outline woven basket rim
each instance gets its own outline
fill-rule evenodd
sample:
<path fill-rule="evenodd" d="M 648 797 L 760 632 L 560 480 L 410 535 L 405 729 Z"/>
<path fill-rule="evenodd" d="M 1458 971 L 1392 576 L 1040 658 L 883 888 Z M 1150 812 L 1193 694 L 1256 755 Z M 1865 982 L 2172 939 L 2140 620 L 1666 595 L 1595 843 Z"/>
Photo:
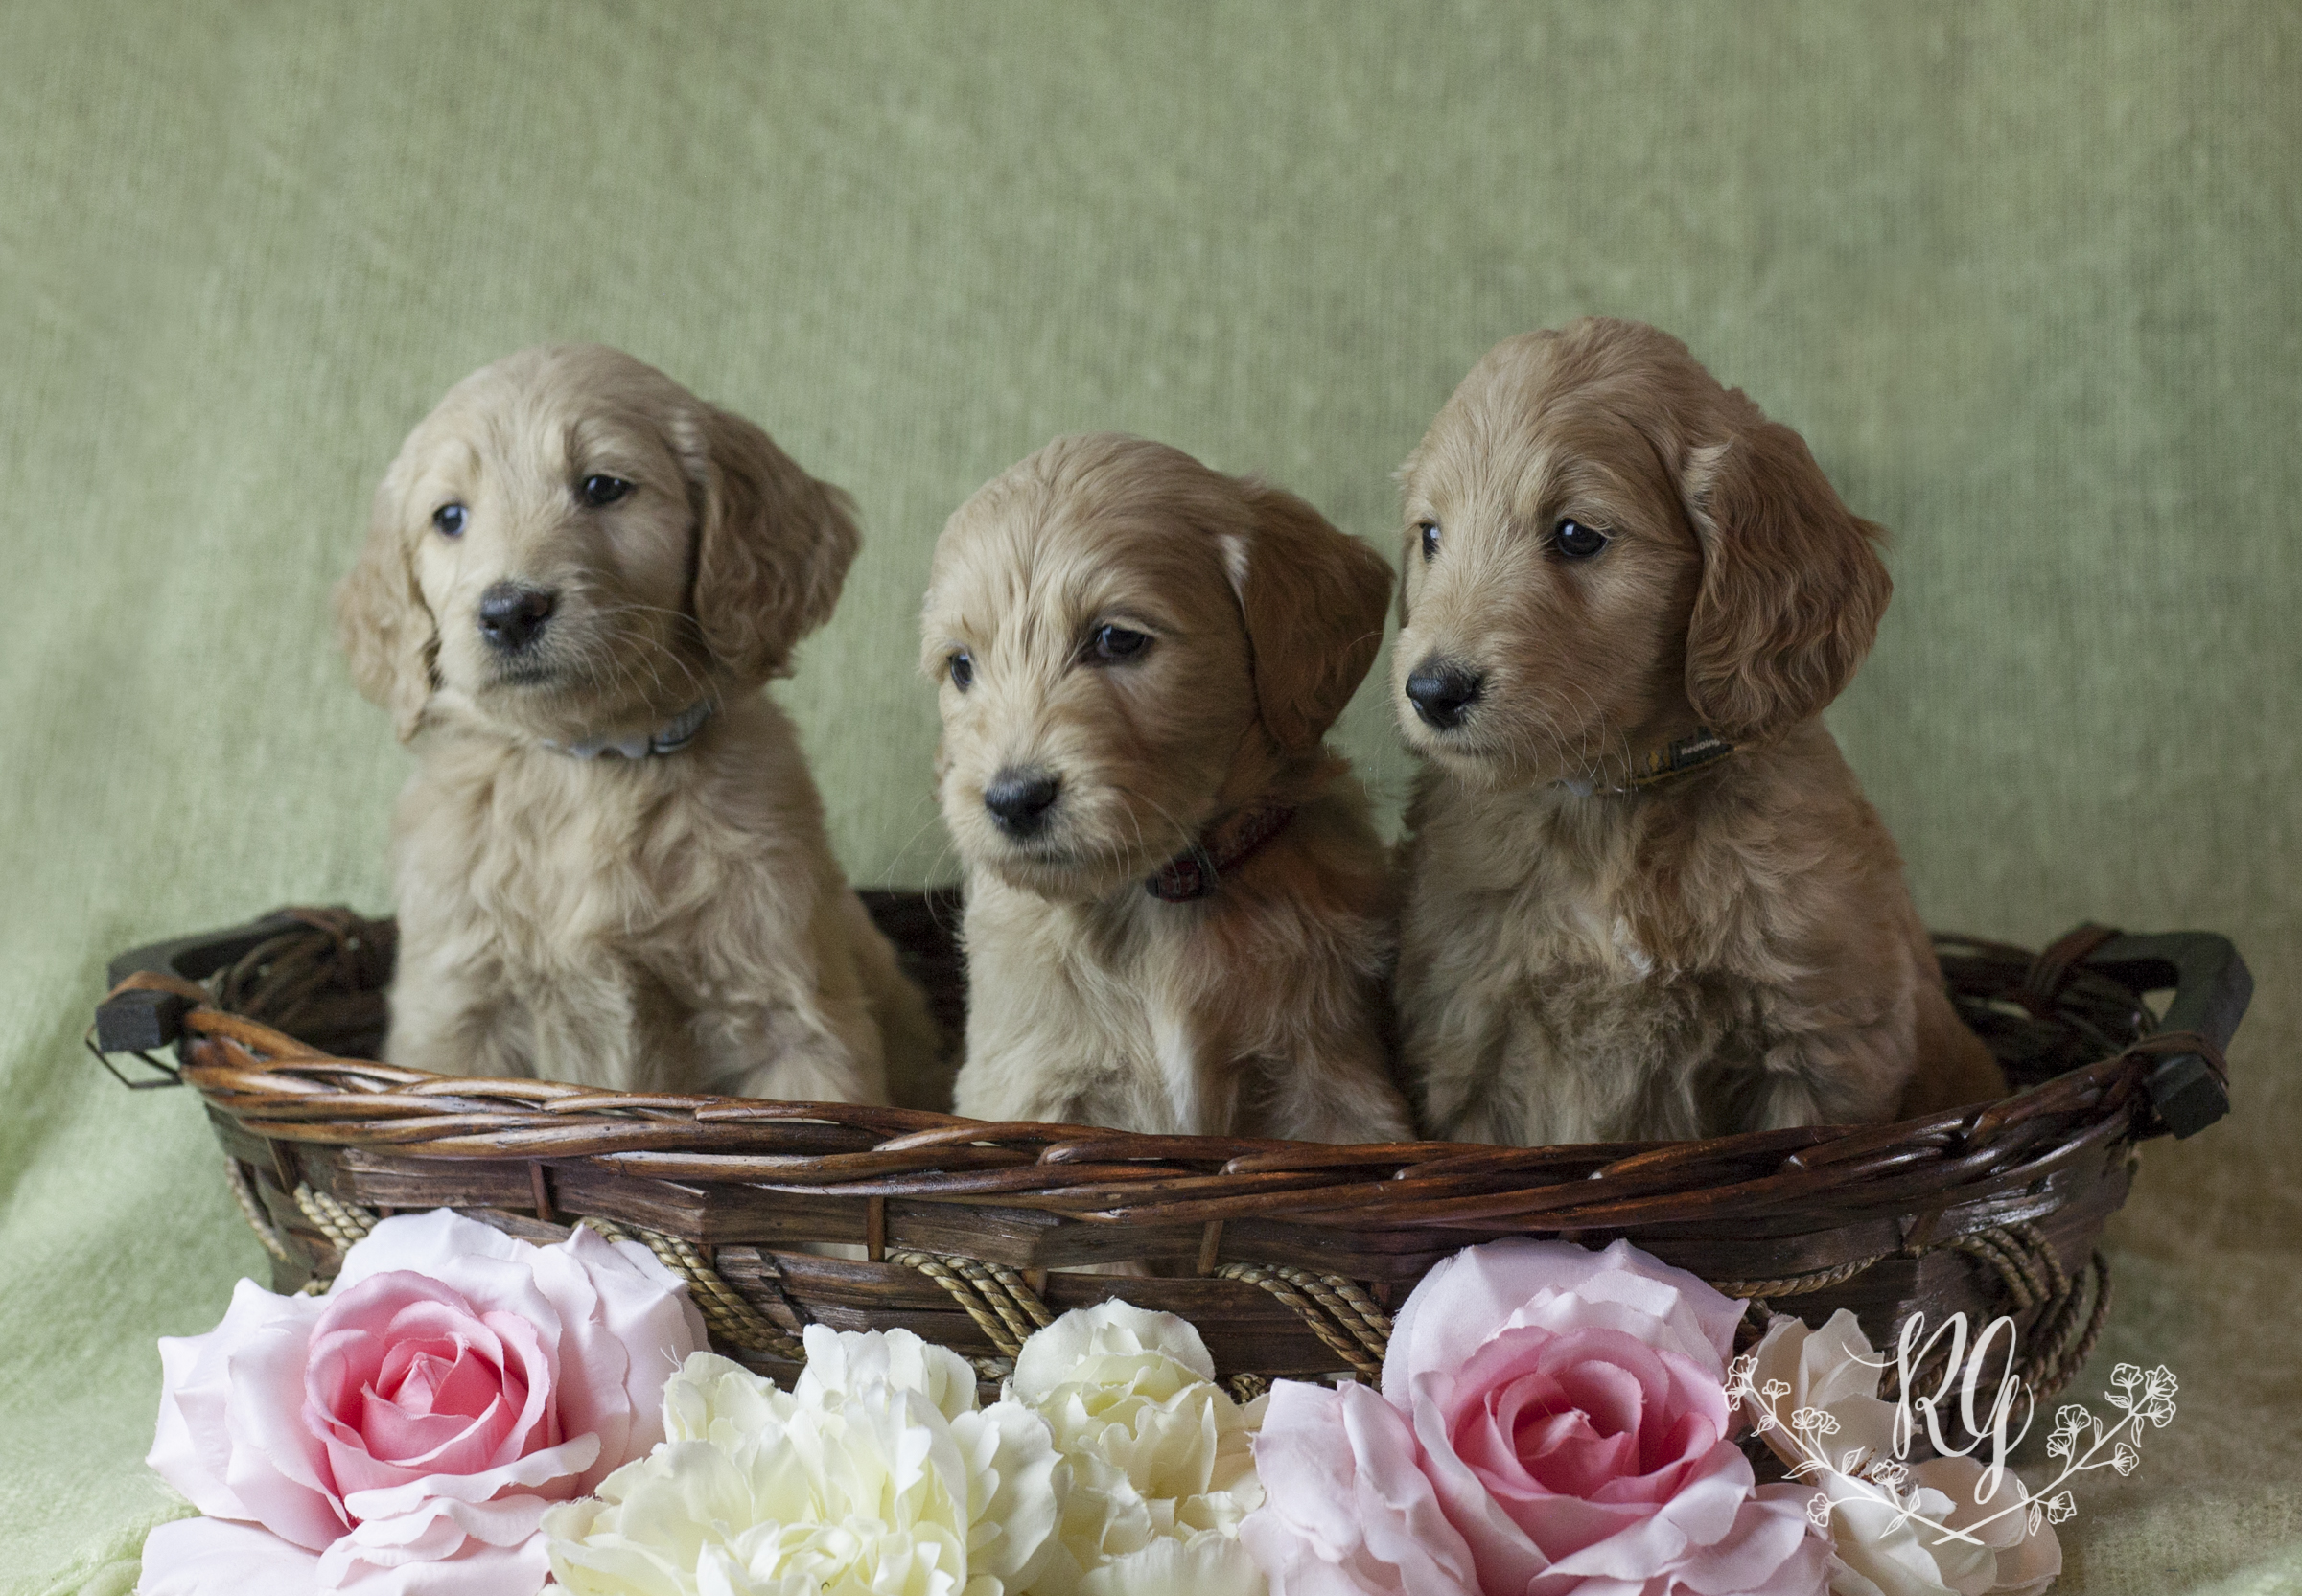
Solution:
<path fill-rule="evenodd" d="M 983 1122 L 926 1109 L 607 1091 L 549 1081 L 447 1076 L 325 1052 L 259 1020 L 226 1010 L 206 988 L 182 983 L 190 1045 L 182 1076 L 255 1138 L 425 1160 L 578 1160 L 644 1179 L 867 1198 L 918 1198 L 1035 1209 L 1081 1222 L 1198 1224 L 1250 1216 L 1341 1231 L 1618 1230 L 1687 1222 L 1825 1215 L 1833 1222 L 1942 1209 L 2033 1186 L 2136 1128 L 2140 1090 L 2153 1058 L 2212 1046 L 2191 1033 L 2135 1036 L 2117 1052 L 1994 1101 L 1883 1124 L 1808 1126 L 1686 1142 L 1511 1147 L 1429 1141 L 1357 1145 L 1136 1133 L 1085 1125 Z M 329 912 L 304 912 L 297 934 L 346 937 L 381 924 Z M 2028 960 L 2022 950 L 1975 938 L 1943 938 L 1945 950 Z M 141 975 L 124 984 L 168 985 L 171 978 Z"/>
<path fill-rule="evenodd" d="M 1881 1125 L 1812 1126 L 1699 1142 L 1518 1147 L 1428 1142 L 1353 1145 L 1142 1135 L 1088 1126 L 988 1123 L 927 1109 L 605 1092 L 564 1083 L 434 1076 L 328 1051 L 321 1041 L 360 1050 L 377 1035 L 397 928 L 340 910 L 291 910 L 243 927 L 124 954 L 90 1037 L 91 1052 L 137 1052 L 169 1083 L 197 1088 L 223 1150 L 226 1178 L 283 1290 L 325 1287 L 350 1247 L 391 1214 L 443 1206 L 533 1241 L 565 1238 L 570 1222 L 640 1243 L 688 1284 L 718 1349 L 779 1378 L 796 1375 L 804 1327 L 909 1328 L 965 1355 L 986 1383 L 1004 1377 L 1032 1325 L 1117 1295 L 1192 1319 L 1242 1400 L 1273 1378 L 1374 1378 L 1389 1343 L 1389 1309 L 1441 1257 L 1500 1236 L 1627 1240 L 1751 1304 L 1740 1335 L 1756 1336 L 1779 1300 L 1810 1321 L 1847 1307 L 1878 1338 L 1913 1313 L 2015 1314 L 2029 1339 L 2017 1373 L 2041 1401 L 2074 1374 L 2103 1329 L 2111 1298 L 2107 1262 L 2094 1243 L 2133 1180 L 2136 1141 L 2165 1132 L 2169 1072 L 2190 1071 L 2182 1109 L 2194 1130 L 2226 1103 L 2226 1068 L 2211 1039 L 2151 1030 L 2137 981 L 2172 969 L 2201 1000 L 2174 1005 L 2217 1039 L 2230 1034 L 2251 986 L 2234 949 L 2208 933 L 2120 939 L 2099 969 L 2077 967 L 2113 933 L 2085 927 L 2040 954 L 1973 938 L 1937 938 L 1955 995 L 2016 1077 L 2039 1081 L 1996 1102 Z M 959 966 L 932 896 L 865 892 L 867 902 L 950 1009 Z M 174 1040 L 180 1069 L 142 1052 Z"/>

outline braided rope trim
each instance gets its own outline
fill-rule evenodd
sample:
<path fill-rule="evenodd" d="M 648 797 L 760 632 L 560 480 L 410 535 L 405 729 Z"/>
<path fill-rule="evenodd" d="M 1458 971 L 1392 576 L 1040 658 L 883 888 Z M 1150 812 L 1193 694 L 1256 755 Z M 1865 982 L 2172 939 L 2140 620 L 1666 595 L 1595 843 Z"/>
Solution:
<path fill-rule="evenodd" d="M 293 1262 L 292 1258 L 273 1226 L 239 1160 L 227 1155 L 224 1161 L 228 1187 L 245 1221 L 265 1250 L 279 1262 Z"/>
<path fill-rule="evenodd" d="M 991 1341 L 1000 1353 L 999 1359 L 969 1360 L 983 1365 L 1006 1360 L 996 1378 L 1012 1373 L 1012 1359 L 1019 1354 L 1024 1341 L 1035 1330 L 1053 1323 L 1053 1312 L 1014 1269 L 963 1256 L 905 1249 L 889 1252 L 885 1261 L 914 1269 L 942 1287 Z"/>
<path fill-rule="evenodd" d="M 2033 1387 L 2035 1400 L 2045 1403 L 2060 1393 L 2073 1379 L 2092 1353 L 2108 1317 L 2113 1295 L 2110 1269 L 2105 1256 L 2098 1249 L 2092 1252 L 2082 1274 L 2091 1281 L 2093 1304 L 2087 1317 L 2075 1338 L 2065 1343 L 2052 1362 L 2043 1366 Z"/>
<path fill-rule="evenodd" d="M 1761 1280 L 1727 1280 L 1710 1282 L 1714 1288 L 1727 1296 L 1745 1299 L 1770 1299 L 1812 1293 L 1841 1284 L 1862 1273 L 1892 1254 L 1879 1254 L 1807 1274 Z"/>
<path fill-rule="evenodd" d="M 1392 1329 L 1390 1318 L 1355 1283 L 1343 1277 L 1291 1267 L 1244 1262 L 1225 1264 L 1216 1275 L 1260 1287 L 1294 1311 L 1315 1336 L 1361 1376 L 1379 1379 Z"/>
<path fill-rule="evenodd" d="M 2070 1382 L 2095 1347 L 2107 1319 L 2113 1292 L 2107 1260 L 2096 1249 L 2076 1279 L 2065 1270 L 2042 1229 L 2029 1222 L 2011 1227 L 1991 1227 L 1935 1244 L 1979 1261 L 1998 1276 L 2017 1314 L 2042 1308 L 2016 1375 L 2037 1401 L 2048 1401 Z M 1392 1329 L 1390 1317 L 1349 1278 L 1279 1265 L 1234 1261 L 1216 1275 L 1260 1287 L 1292 1309 L 1316 1337 L 1361 1376 L 1379 1379 Z M 918 1271 L 942 1288 L 998 1349 L 998 1356 L 966 1358 L 982 1379 L 1011 1377 L 1024 1340 L 1055 1316 L 1015 1269 L 966 1257 L 903 1250 L 890 1253 L 887 1261 Z M 588 1215 L 576 1222 L 612 1241 L 638 1240 L 691 1287 L 691 1295 L 711 1331 L 727 1343 L 791 1362 L 804 1362 L 804 1346 L 774 1324 L 720 1276 L 701 1249 L 679 1237 Z M 292 1195 L 299 1209 L 341 1255 L 374 1230 L 378 1215 L 300 1182 Z M 1849 1280 L 1890 1255 L 1883 1254 L 1807 1274 L 1768 1280 L 1712 1282 L 1715 1288 L 1763 1310 L 1766 1300 L 1815 1292 Z M 244 1219 L 267 1253 L 284 1262 L 294 1261 L 236 1159 L 225 1159 L 227 1183 Z M 1250 1373 L 1230 1377 L 1233 1399 L 1244 1404 L 1269 1389 L 1268 1378 Z M 333 1281 L 314 1276 L 300 1294 L 323 1294 Z M 1913 1373 L 1923 1384 L 1927 1368 Z"/>
<path fill-rule="evenodd" d="M 292 1194 L 298 1207 L 329 1239 L 339 1255 L 370 1234 L 378 1223 L 378 1215 L 366 1208 L 343 1202 L 304 1183 L 299 1183 Z"/>
<path fill-rule="evenodd" d="M 1943 1244 L 1992 1268 L 2006 1287 L 2017 1312 L 2041 1309 L 2032 1328 L 2031 1347 L 2015 1372 L 2038 1402 L 2048 1400 L 2069 1383 L 2091 1352 L 2106 1321 L 2112 1294 L 2108 1262 L 2097 1249 L 2075 1280 L 2065 1271 L 2044 1231 L 2034 1222 L 2009 1227 L 1991 1227 Z"/>
<path fill-rule="evenodd" d="M 697 1247 L 682 1239 L 636 1226 L 628 1231 L 609 1220 L 589 1216 L 577 1221 L 611 1242 L 637 1239 L 690 1286 L 690 1295 L 710 1330 L 728 1344 L 797 1363 L 805 1360 L 802 1343 L 784 1332 L 731 1286 Z M 362 1206 L 343 1202 L 307 1184 L 299 1184 L 292 1194 L 298 1207 L 341 1256 L 374 1230 L 379 1216 Z M 270 1225 L 236 1160 L 227 1159 L 227 1179 L 244 1216 L 267 1250 L 282 1261 L 293 1261 L 275 1227 Z M 315 1275 L 298 1294 L 316 1295 L 326 1293 L 333 1280 Z"/>
<path fill-rule="evenodd" d="M 2032 1326 L 2028 1349 L 2013 1372 L 2036 1401 L 2046 1402 L 2067 1385 L 2090 1354 L 2107 1319 L 2111 1294 L 2109 1264 L 2098 1249 L 2075 1279 L 2065 1270 L 2045 1232 L 2033 1221 L 2010 1227 L 1989 1227 L 1940 1242 L 1924 1251 L 1947 1250 L 1974 1260 L 1994 1273 L 2004 1287 L 2013 1315 L 2041 1310 Z M 1767 1300 L 1819 1291 L 1853 1278 L 1892 1254 L 1882 1254 L 1813 1273 L 1764 1281 L 1718 1281 L 1710 1284 L 1727 1295 L 1748 1299 L 1755 1328 L 1763 1333 Z M 1949 1351 L 1945 1345 L 1913 1373 L 1915 1385 L 1938 1382 Z M 1895 1400 L 1900 1382 L 1890 1369 L 1882 1395 Z"/>
<path fill-rule="evenodd" d="M 638 1239 L 671 1271 L 689 1283 L 691 1297 L 712 1333 L 727 1343 L 791 1362 L 805 1361 L 803 1343 L 781 1330 L 721 1277 L 704 1253 L 686 1240 L 640 1227 L 626 1228 L 597 1216 L 586 1216 L 576 1222 L 613 1242 Z"/>
<path fill-rule="evenodd" d="M 2042 1303 L 2057 1302 L 2071 1295 L 2072 1284 L 2043 1232 L 2033 1222 L 2011 1227 L 1989 1227 L 1943 1242 L 1944 1249 L 1979 1260 L 1996 1272 L 2012 1299 L 2015 1312 L 2024 1312 Z"/>

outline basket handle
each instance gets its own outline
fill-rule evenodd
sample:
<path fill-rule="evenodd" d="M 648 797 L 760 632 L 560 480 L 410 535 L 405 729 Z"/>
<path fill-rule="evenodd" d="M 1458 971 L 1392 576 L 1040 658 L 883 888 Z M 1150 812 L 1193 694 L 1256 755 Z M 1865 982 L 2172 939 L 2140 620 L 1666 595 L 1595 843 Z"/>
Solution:
<path fill-rule="evenodd" d="M 2172 988 L 2174 994 L 2159 1028 L 2163 1034 L 2193 1033 L 2221 1052 L 2226 1050 L 2251 999 L 2254 982 L 2244 961 L 2228 938 L 2202 931 L 2151 935 L 2114 934 L 2086 955 L 2081 962 L 2138 993 Z M 2177 1139 L 2193 1135 L 2223 1117 L 2229 1110 L 2228 1086 L 2201 1052 L 2178 1052 L 2162 1056 L 2151 1068 L 2147 1085 L 2159 1120 Z"/>
<path fill-rule="evenodd" d="M 117 991 L 122 982 L 138 973 L 150 973 L 196 983 L 239 960 L 262 943 L 303 923 L 288 912 L 276 912 L 242 925 L 151 944 L 121 954 L 107 965 L 107 984 L 114 990 L 98 1006 L 95 1018 L 95 1045 L 105 1052 L 148 1052 L 179 1040 L 182 1017 L 195 1006 L 187 996 L 158 986 Z"/>

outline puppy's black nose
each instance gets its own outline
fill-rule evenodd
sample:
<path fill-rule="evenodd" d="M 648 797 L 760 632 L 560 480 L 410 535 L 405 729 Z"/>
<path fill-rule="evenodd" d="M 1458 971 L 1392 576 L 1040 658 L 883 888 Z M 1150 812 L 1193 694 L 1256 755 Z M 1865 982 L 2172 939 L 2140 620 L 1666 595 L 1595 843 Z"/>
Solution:
<path fill-rule="evenodd" d="M 516 652 L 527 646 L 543 629 L 555 606 L 557 593 L 506 580 L 497 582 L 482 592 L 477 611 L 477 624 L 482 636 L 491 646 L 504 652 Z"/>
<path fill-rule="evenodd" d="M 1408 678 L 1405 689 L 1420 719 L 1434 729 L 1444 730 L 1456 727 L 1480 695 L 1484 679 L 1457 662 L 1434 657 L 1425 659 Z"/>
<path fill-rule="evenodd" d="M 1041 770 L 1017 770 L 1011 768 L 1001 770 L 984 791 L 984 803 L 1002 831 L 1014 838 L 1029 837 L 1043 828 L 1048 811 L 1058 798 L 1059 778 Z"/>

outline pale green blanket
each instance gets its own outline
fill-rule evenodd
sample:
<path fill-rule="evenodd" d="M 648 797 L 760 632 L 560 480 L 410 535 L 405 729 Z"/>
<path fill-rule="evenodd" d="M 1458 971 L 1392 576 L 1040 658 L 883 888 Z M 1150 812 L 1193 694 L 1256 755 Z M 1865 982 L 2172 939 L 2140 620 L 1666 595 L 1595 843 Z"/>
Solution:
<path fill-rule="evenodd" d="M 2063 1540 L 2074 1592 L 2302 1590 L 2302 1293 L 2296 1285 L 2302 1126 L 2302 13 L 2293 7 L 1257 5 L 138 4 L 16 0 L 0 18 L 0 1588 L 121 1590 L 146 1526 L 178 1509 L 142 1468 L 158 1385 L 153 1337 L 207 1330 L 260 1253 L 234 1213 L 191 1096 L 125 1094 L 79 1050 L 106 955 L 294 900 L 386 907 L 383 830 L 404 754 L 345 680 L 326 616 L 373 482 L 407 427 L 468 368 L 545 337 L 610 340 L 755 418 L 863 505 L 868 540 L 838 615 L 785 687 L 858 881 L 919 882 L 942 867 L 927 786 L 933 701 L 911 668 L 925 553 L 945 514 L 981 480 L 1060 430 L 1123 428 L 1274 477 L 1390 548 L 1393 469 L 1469 362 L 1500 335 L 1595 311 L 1657 320 L 1804 434 L 1851 503 L 1897 531 L 1897 597 L 1873 659 L 1832 720 L 1902 844 L 1933 922 L 2035 942 L 2081 918 L 2234 935 L 2263 985 L 2233 1061 L 2239 1112 L 2192 1145 L 2155 1145 L 2115 1237 L 2119 1305 L 2088 1383 L 2124 1358 L 2174 1367 L 2181 1409 L 2130 1481 L 2090 1475 Z M 1347 718 L 1345 742 L 1390 800 L 1407 775 L 1378 690 Z"/>

